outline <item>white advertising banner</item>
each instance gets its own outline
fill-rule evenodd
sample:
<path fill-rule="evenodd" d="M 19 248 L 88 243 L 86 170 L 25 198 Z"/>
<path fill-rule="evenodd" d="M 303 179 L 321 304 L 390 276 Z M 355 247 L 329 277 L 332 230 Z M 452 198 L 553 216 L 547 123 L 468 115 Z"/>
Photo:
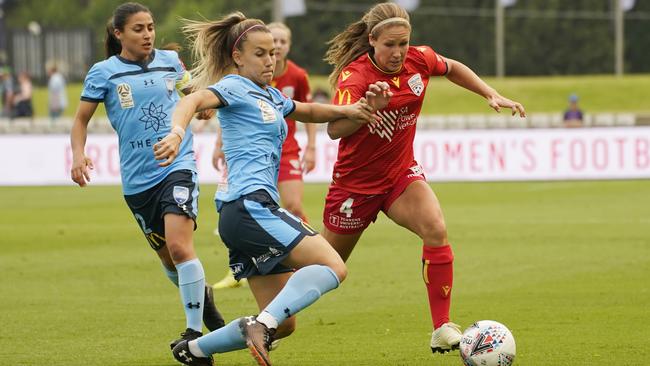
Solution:
<path fill-rule="evenodd" d="M 650 179 L 650 127 L 632 127 L 628 128 L 481 130 L 422 130 L 417 132 L 414 147 L 415 157 L 422 166 L 429 181 L 503 181 L 526 180 L 637 179 Z M 69 174 L 72 161 L 68 135 L 0 135 L 0 185 L 72 185 Z M 110 135 L 88 135 L 86 153 L 94 162 L 95 168 L 91 176 L 91 184 L 120 184 L 117 136 Z M 329 182 L 336 158 L 338 142 L 330 140 L 322 131 L 318 136 L 316 169 L 304 177 L 306 182 Z M 195 138 L 194 147 L 198 165 L 200 183 L 217 183 L 223 178 L 212 166 L 212 154 L 215 138 L 214 134 L 197 134 Z M 305 141 L 305 136 L 299 132 L 297 137 L 300 142 Z"/>

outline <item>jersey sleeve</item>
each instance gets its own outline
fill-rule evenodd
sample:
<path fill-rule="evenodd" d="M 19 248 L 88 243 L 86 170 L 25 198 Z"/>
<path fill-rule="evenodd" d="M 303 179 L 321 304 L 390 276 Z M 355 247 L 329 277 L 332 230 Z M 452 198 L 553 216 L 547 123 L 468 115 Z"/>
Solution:
<path fill-rule="evenodd" d="M 237 87 L 236 83 L 231 79 L 225 78 L 214 84 L 206 88 L 216 95 L 222 104 L 220 108 L 224 107 L 233 106 L 237 105 L 244 97 L 240 91 L 242 87 Z"/>
<path fill-rule="evenodd" d="M 107 81 L 105 76 L 100 67 L 96 63 L 89 71 L 84 81 L 80 100 L 95 103 L 99 103 L 104 101 L 106 95 L 107 89 L 106 85 Z"/>
<path fill-rule="evenodd" d="M 337 105 L 347 105 L 355 103 L 362 97 L 364 96 L 370 82 L 364 78 L 361 72 L 354 70 L 350 70 L 344 69 L 339 78 L 338 84 L 332 100 L 332 104 Z"/>
<path fill-rule="evenodd" d="M 439 76 L 447 74 L 448 68 L 447 61 L 441 55 L 437 54 L 434 50 L 427 46 L 422 46 L 417 48 L 422 52 L 425 61 L 427 65 L 430 76 Z"/>
<path fill-rule="evenodd" d="M 166 51 L 170 53 L 173 67 L 176 73 L 176 89 L 180 92 L 187 88 L 188 85 L 192 78 L 191 74 L 186 68 L 183 62 L 180 58 L 177 52 L 173 51 Z"/>
<path fill-rule="evenodd" d="M 292 113 L 293 113 L 296 107 L 295 102 L 290 98 L 285 95 L 279 91 L 278 90 L 279 97 L 280 95 L 282 105 L 280 107 L 283 114 L 285 118 Z"/>

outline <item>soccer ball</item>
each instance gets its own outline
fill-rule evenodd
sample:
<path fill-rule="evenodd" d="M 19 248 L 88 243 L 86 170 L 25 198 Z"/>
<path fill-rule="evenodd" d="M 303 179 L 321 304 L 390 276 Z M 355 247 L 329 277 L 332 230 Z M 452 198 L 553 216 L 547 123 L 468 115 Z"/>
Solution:
<path fill-rule="evenodd" d="M 499 322 L 488 320 L 482 320 L 475 323 L 464 331 L 460 343 L 460 355 L 465 366 L 509 366 L 513 364 L 516 352 L 516 346 L 514 338 L 512 334 L 508 328 Z"/>

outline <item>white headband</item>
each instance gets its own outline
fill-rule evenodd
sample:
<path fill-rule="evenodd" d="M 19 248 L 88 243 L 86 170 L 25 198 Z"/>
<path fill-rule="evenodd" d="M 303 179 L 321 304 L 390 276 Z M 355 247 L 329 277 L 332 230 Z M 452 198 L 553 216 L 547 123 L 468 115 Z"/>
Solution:
<path fill-rule="evenodd" d="M 398 22 L 402 22 L 408 24 L 410 27 L 410 24 L 407 19 L 400 17 L 390 17 L 392 18 L 385 19 L 376 24 L 374 27 L 372 27 L 369 33 L 372 34 L 373 31 L 379 27 L 380 27 L 389 23 Z"/>

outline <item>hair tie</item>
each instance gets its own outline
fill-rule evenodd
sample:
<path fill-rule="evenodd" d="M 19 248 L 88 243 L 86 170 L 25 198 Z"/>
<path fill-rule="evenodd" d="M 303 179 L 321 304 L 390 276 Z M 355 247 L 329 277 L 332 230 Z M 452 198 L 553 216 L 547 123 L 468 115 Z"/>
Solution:
<path fill-rule="evenodd" d="M 243 31 L 237 38 L 234 43 L 232 48 L 231 53 L 233 53 L 241 38 L 249 31 L 254 28 L 260 27 L 264 27 L 265 26 L 260 24 L 256 24 L 252 26 Z"/>

